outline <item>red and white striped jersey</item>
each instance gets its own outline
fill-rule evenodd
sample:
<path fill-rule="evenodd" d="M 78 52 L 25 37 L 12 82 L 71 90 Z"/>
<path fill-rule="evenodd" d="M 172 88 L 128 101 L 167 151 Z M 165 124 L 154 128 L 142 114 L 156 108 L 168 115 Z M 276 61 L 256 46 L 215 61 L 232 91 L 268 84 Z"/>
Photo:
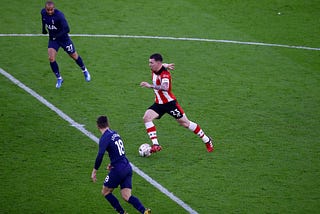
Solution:
<path fill-rule="evenodd" d="M 172 92 L 171 93 L 172 86 L 171 73 L 163 67 L 162 67 L 160 71 L 156 73 L 154 72 L 152 72 L 152 79 L 153 85 L 155 85 L 159 86 L 164 82 L 168 82 L 169 84 L 169 89 L 166 91 L 161 90 L 153 89 L 155 94 L 155 103 L 162 104 L 164 104 L 174 100 L 176 100 L 176 98 Z"/>

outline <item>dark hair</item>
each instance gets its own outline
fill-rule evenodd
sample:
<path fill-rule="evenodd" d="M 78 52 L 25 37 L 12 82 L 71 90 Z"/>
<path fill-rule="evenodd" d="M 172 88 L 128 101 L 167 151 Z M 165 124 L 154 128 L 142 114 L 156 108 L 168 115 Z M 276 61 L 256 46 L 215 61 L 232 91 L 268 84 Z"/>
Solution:
<path fill-rule="evenodd" d="M 45 6 L 48 5 L 53 5 L 54 7 L 54 2 L 49 0 L 50 1 L 46 1 Z"/>
<path fill-rule="evenodd" d="M 107 116 L 103 116 L 105 115 L 101 116 L 98 117 L 96 122 L 97 122 L 98 129 L 99 128 L 105 128 L 109 126 L 109 124 Z"/>
<path fill-rule="evenodd" d="M 160 55 L 162 54 L 156 53 L 154 54 L 152 54 L 149 59 L 155 59 L 153 60 L 158 61 L 162 62 L 163 60 L 162 56 Z"/>

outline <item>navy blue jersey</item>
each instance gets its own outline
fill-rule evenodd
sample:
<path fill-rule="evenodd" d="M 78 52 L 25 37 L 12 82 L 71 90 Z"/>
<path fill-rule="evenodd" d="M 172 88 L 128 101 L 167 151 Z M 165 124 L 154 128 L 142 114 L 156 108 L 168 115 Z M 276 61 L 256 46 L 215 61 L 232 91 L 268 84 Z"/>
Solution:
<path fill-rule="evenodd" d="M 107 150 L 110 159 L 111 165 L 114 167 L 121 164 L 125 164 L 125 165 L 130 164 L 125 155 L 125 151 L 123 142 L 120 136 L 116 131 L 109 129 L 107 129 L 103 134 L 100 139 L 99 142 L 99 150 L 96 158 L 95 165 L 95 169 L 97 169 L 98 170 L 102 162 L 104 154 Z"/>
<path fill-rule="evenodd" d="M 41 11 L 42 21 L 42 28 L 44 32 L 45 28 L 48 30 L 49 34 L 49 38 L 52 40 L 65 40 L 69 38 L 69 36 L 68 34 L 70 30 L 66 19 L 65 18 L 63 13 L 57 9 L 54 9 L 54 14 L 52 15 L 48 15 L 46 12 L 45 8 L 44 7 Z"/>

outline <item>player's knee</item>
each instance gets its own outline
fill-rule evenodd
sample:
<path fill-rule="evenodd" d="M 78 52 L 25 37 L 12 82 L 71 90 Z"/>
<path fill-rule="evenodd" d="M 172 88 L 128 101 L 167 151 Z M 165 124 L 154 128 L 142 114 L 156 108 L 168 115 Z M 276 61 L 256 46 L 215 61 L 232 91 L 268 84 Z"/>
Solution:
<path fill-rule="evenodd" d="M 101 192 L 102 195 L 105 196 L 113 192 L 112 191 L 111 189 L 103 188 Z"/>
<path fill-rule="evenodd" d="M 188 128 L 189 127 L 190 121 L 186 120 L 178 120 L 178 123 L 182 126 L 186 128 Z"/>
<path fill-rule="evenodd" d="M 75 60 L 77 60 L 79 56 L 77 53 L 78 52 L 73 52 L 75 53 L 71 53 L 70 56 L 72 58 Z"/>
<path fill-rule="evenodd" d="M 128 191 L 121 191 L 121 197 L 124 199 L 122 200 L 129 201 L 129 199 L 131 196 L 131 190 L 130 192 Z"/>
<path fill-rule="evenodd" d="M 123 200 L 128 201 L 129 201 L 130 196 L 126 195 L 122 195 Z"/>
<path fill-rule="evenodd" d="M 150 114 L 145 114 L 142 119 L 143 119 L 144 123 L 149 122 L 153 121 L 152 120 L 152 118 L 148 115 Z"/>
<path fill-rule="evenodd" d="M 144 123 L 149 122 L 150 122 L 150 120 L 148 116 L 144 115 L 143 118 L 142 118 Z"/>
<path fill-rule="evenodd" d="M 186 128 L 188 128 L 188 124 L 185 122 L 184 122 L 181 124 L 180 125 Z"/>
<path fill-rule="evenodd" d="M 154 113 L 149 110 L 147 110 L 144 115 L 143 118 L 144 123 L 151 122 L 156 118 L 157 118 L 158 115 L 154 115 L 157 113 Z"/>
<path fill-rule="evenodd" d="M 55 57 L 51 56 L 48 57 L 48 58 L 50 62 L 54 62 L 55 61 Z"/>

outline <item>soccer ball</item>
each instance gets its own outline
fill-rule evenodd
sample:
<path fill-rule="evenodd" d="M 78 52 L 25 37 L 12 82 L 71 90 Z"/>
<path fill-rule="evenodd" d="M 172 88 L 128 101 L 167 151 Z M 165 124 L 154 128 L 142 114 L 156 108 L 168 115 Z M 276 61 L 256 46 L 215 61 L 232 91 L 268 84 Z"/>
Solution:
<path fill-rule="evenodd" d="M 145 143 L 141 145 L 140 144 L 139 151 L 139 155 L 143 157 L 149 157 L 151 155 L 150 150 L 151 150 L 151 146 L 149 144 Z"/>

